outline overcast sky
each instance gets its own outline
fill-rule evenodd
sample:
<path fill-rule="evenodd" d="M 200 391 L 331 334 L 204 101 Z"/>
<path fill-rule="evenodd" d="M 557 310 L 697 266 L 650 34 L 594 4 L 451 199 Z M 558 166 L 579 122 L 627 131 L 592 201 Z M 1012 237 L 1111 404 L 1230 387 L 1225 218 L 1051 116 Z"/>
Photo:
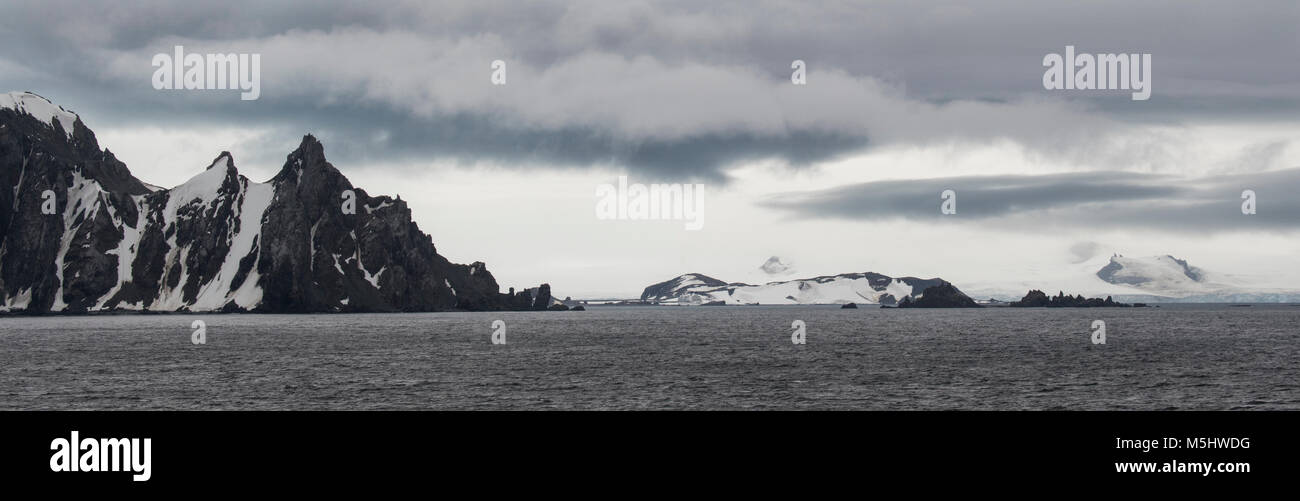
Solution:
<path fill-rule="evenodd" d="M 169 187 L 196 175 L 218 151 L 230 150 L 240 171 L 257 182 L 270 178 L 306 132 L 317 134 L 335 166 L 370 193 L 401 193 L 442 253 L 459 262 L 485 261 L 504 287 L 550 282 L 559 295 L 637 296 L 644 286 L 686 272 L 700 272 L 733 282 L 865 271 L 949 279 L 964 289 L 990 290 L 1075 283 L 1096 260 L 1112 255 L 1173 254 L 1203 268 L 1274 287 L 1300 283 L 1300 170 L 1300 29 L 1300 5 L 1295 2 L 777 2 L 284 2 L 230 1 L 201 7 L 184 2 L 107 2 L 97 6 L 56 0 L 4 6 L 0 26 L 0 90 L 32 90 L 76 112 L 142 181 Z M 681 222 L 612 221 L 595 218 L 595 188 L 623 175 L 635 182 L 702 183 L 706 186 L 704 229 L 686 232 Z M 151 86 L 153 56 L 179 45 L 195 53 L 261 53 L 261 98 L 242 102 L 237 91 L 158 91 Z M 1067 44 L 1081 53 L 1151 53 L 1152 98 L 1135 102 L 1128 91 L 1048 91 L 1042 85 L 1044 54 L 1063 53 Z M 1242 217 L 1239 196 L 1244 188 L 1257 191 L 1259 214 Z M 939 193 L 958 192 L 958 214 L 941 216 Z M 492 86 L 490 63 L 507 62 L 507 85 Z M 791 84 L 791 61 L 807 63 L 807 86 Z M 760 268 L 774 255 L 787 265 L 778 278 Z"/>

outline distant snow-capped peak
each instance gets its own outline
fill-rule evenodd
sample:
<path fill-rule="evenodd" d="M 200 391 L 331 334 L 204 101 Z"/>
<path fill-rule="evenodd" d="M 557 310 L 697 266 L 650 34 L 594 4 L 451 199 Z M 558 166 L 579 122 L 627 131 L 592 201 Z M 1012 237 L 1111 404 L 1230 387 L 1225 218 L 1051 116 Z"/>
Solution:
<path fill-rule="evenodd" d="M 1110 258 L 1109 262 L 1096 273 L 1097 277 L 1110 284 L 1130 286 L 1154 293 L 1172 293 L 1176 294 L 1197 293 L 1226 285 L 1213 282 L 1209 274 L 1200 268 L 1190 265 L 1187 261 L 1168 255 L 1133 258 L 1116 254 Z"/>
<path fill-rule="evenodd" d="M 778 256 L 771 256 L 764 264 L 760 266 L 760 270 L 769 275 L 786 275 L 794 273 L 794 264 L 788 260 L 782 258 Z"/>

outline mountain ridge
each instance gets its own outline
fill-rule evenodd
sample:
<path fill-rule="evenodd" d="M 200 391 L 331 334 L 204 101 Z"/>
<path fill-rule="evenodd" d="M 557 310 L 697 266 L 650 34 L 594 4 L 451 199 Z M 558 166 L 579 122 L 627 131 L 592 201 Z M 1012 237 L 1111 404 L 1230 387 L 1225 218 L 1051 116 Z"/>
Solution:
<path fill-rule="evenodd" d="M 641 296 L 641 301 L 665 304 L 844 304 L 848 303 L 894 305 L 907 296 L 914 300 L 921 297 L 927 288 L 942 286 L 949 283 L 939 278 L 923 279 L 912 277 L 892 277 L 873 272 L 858 272 L 783 281 L 773 281 L 758 285 L 736 282 L 730 283 L 698 273 L 689 273 L 646 287 Z"/>
<path fill-rule="evenodd" d="M 239 174 L 232 153 L 224 151 L 186 182 L 169 189 L 153 189 L 136 178 L 108 149 L 100 150 L 93 132 L 74 114 L 32 93 L 7 93 L 0 102 L 0 182 L 14 189 L 0 191 L 0 262 L 0 311 L 29 313 L 127 311 L 357 312 L 534 309 L 533 289 L 504 295 L 484 263 L 455 264 L 438 254 L 431 237 L 420 230 L 405 202 L 385 196 L 370 196 L 327 161 L 322 143 L 307 134 L 273 179 L 258 184 Z M 351 212 L 342 209 L 349 200 L 355 203 Z"/>

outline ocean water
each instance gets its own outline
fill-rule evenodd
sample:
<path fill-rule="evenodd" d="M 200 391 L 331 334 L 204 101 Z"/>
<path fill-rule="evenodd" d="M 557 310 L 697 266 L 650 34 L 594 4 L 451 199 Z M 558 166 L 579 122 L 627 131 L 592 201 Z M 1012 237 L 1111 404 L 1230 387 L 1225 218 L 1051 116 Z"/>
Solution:
<path fill-rule="evenodd" d="M 200 315 L 0 317 L 0 409 L 905 409 L 1300 409 L 1300 306 L 1177 305 L 1142 309 L 1094 309 L 842 310 L 835 307 L 593 307 L 585 312 L 537 312 L 322 315 Z M 792 345 L 789 328 L 795 319 L 806 322 L 807 345 Z M 506 345 L 490 344 L 493 320 L 506 321 Z M 191 344 L 192 320 L 206 321 L 206 345 Z M 1091 344 L 1092 321 L 1106 321 L 1106 345 Z"/>

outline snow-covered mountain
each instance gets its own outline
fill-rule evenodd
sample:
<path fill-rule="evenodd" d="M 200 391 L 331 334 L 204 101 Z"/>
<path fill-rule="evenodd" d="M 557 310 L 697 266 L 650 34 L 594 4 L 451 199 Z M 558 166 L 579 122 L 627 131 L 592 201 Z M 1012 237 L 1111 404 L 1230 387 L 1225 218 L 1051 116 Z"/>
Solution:
<path fill-rule="evenodd" d="M 1112 296 L 1114 300 L 1126 302 L 1198 302 L 1251 303 L 1300 302 L 1300 290 L 1269 285 L 1258 278 L 1254 279 L 1230 275 L 1199 267 L 1188 261 L 1171 255 L 1132 257 L 1116 254 L 1109 256 L 1101 255 L 1085 261 L 1050 270 L 1033 270 L 1043 278 L 1030 279 L 1011 276 L 996 284 L 976 284 L 971 288 L 973 296 L 995 298 L 1003 300 L 1018 300 L 1027 290 L 1066 291 L 1092 297 Z"/>
<path fill-rule="evenodd" d="M 1110 284 L 1130 286 L 1157 295 L 1185 295 L 1191 293 L 1206 292 L 1216 289 L 1227 288 L 1226 284 L 1215 283 L 1205 271 L 1170 255 L 1135 258 L 1117 254 L 1111 257 L 1107 265 L 1097 271 L 1096 277 Z"/>
<path fill-rule="evenodd" d="M 1300 300 L 1300 291 L 1251 287 L 1231 277 L 1204 270 L 1172 255 L 1141 257 L 1128 257 L 1117 254 L 1111 257 L 1108 263 L 1096 272 L 1096 277 L 1107 284 L 1125 287 L 1127 293 L 1121 292 L 1121 297 L 1142 297 L 1146 295 L 1158 299 L 1188 302 L 1291 302 Z"/>
<path fill-rule="evenodd" d="M 11 188 L 0 192 L 0 311 L 71 312 L 123 310 L 308 312 L 313 311 L 409 311 L 523 309 L 545 308 L 551 302 L 548 285 L 544 300 L 533 290 L 504 295 L 483 263 L 453 264 L 437 253 L 430 237 L 419 230 L 404 200 L 372 195 L 353 185 L 325 159 L 323 145 L 307 135 L 276 176 L 264 183 L 253 182 L 239 174 L 232 156 L 224 151 L 182 185 L 164 190 L 141 183 L 108 149 L 100 150 L 96 138 L 77 115 L 33 93 L 0 93 L 0 183 Z M 354 194 L 355 211 L 343 211 L 344 192 Z"/>
<path fill-rule="evenodd" d="M 665 304 L 697 304 L 718 303 L 739 305 L 744 304 L 842 304 L 849 303 L 894 305 L 904 297 L 920 298 L 926 288 L 945 284 L 944 280 L 907 277 L 894 278 L 877 273 L 867 272 L 814 277 L 805 279 L 771 282 L 761 285 L 753 285 L 742 283 L 728 283 L 699 273 L 690 273 L 646 287 L 640 300 Z"/>

